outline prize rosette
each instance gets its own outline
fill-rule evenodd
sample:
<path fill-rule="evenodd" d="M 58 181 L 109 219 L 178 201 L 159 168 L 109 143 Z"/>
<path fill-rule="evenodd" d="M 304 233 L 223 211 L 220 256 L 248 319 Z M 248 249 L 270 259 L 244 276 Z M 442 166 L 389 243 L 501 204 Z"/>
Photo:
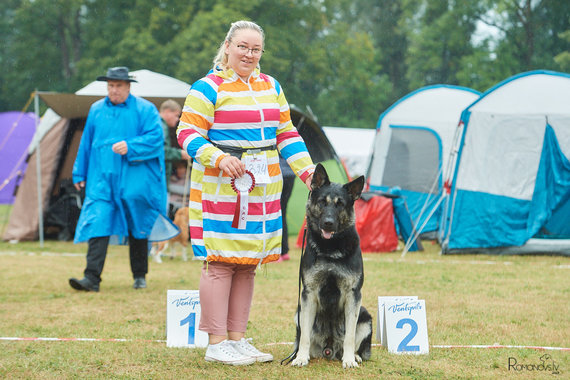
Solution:
<path fill-rule="evenodd" d="M 248 194 L 255 188 L 255 176 L 248 170 L 246 170 L 244 175 L 239 178 L 230 180 L 232 188 L 237 194 L 237 200 L 232 225 L 233 228 L 242 229 L 246 229 L 246 222 L 248 211 Z"/>

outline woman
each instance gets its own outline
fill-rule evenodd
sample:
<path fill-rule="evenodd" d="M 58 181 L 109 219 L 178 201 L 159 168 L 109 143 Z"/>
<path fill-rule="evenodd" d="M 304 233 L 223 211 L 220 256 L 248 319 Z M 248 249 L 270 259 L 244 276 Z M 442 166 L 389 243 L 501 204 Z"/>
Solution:
<path fill-rule="evenodd" d="M 205 261 L 200 281 L 201 319 L 199 328 L 209 334 L 209 345 L 205 356 L 205 360 L 237 365 L 251 364 L 256 361 L 272 361 L 272 355 L 260 352 L 244 338 L 253 294 L 255 270 L 258 265 L 278 260 L 280 256 L 282 225 L 280 203 L 282 177 L 279 167 L 278 149 L 296 174 L 310 188 L 314 166 L 303 141 L 292 124 L 288 105 L 280 85 L 274 78 L 260 72 L 259 62 L 264 50 L 264 33 L 257 24 L 247 21 L 239 21 L 232 24 L 214 59 L 213 70 L 193 85 L 185 103 L 177 133 L 179 144 L 195 160 L 191 176 L 190 204 L 190 232 L 194 256 Z"/>

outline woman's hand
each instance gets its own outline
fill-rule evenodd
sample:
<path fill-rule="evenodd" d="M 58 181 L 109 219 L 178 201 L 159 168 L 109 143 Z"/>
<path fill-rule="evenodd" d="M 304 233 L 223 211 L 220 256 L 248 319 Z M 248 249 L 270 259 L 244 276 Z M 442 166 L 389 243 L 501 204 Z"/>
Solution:
<path fill-rule="evenodd" d="M 245 173 L 245 164 L 241 160 L 236 157 L 230 155 L 226 155 L 219 163 L 219 167 L 223 172 L 229 176 L 234 179 L 242 177 Z"/>
<path fill-rule="evenodd" d="M 313 178 L 313 174 L 310 174 L 305 181 L 305 183 L 309 191 L 311 191 L 312 190 L 311 185 L 312 180 Z"/>

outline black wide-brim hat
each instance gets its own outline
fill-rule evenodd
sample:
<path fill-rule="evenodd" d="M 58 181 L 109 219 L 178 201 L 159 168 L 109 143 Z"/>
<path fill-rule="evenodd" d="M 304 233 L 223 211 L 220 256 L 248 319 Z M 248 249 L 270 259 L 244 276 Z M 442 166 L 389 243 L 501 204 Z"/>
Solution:
<path fill-rule="evenodd" d="M 120 80 L 130 82 L 136 82 L 138 81 L 129 76 L 129 69 L 126 67 L 114 67 L 108 69 L 106 76 L 101 76 L 97 77 L 97 81 Z"/>

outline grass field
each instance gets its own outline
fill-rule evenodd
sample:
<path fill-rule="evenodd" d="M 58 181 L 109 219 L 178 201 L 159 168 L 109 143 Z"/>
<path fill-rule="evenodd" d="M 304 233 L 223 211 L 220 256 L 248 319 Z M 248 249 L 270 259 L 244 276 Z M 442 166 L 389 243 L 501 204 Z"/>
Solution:
<path fill-rule="evenodd" d="M 85 262 L 85 245 L 47 241 L 42 249 L 37 242 L 8 243 L 0 242 L 0 337 L 96 338 L 102 341 L 34 341 L 0 340 L 0 378 L 93 379 L 342 379 L 398 378 L 417 379 L 499 379 L 570 378 L 570 352 L 558 350 L 545 351 L 523 348 L 438 348 L 437 345 L 493 345 L 570 347 L 570 262 L 568 258 L 547 256 L 440 256 L 437 244 L 425 243 L 425 252 L 413 252 L 401 259 L 400 252 L 365 255 L 365 280 L 362 303 L 374 314 L 375 327 L 377 297 L 384 295 L 416 295 L 426 300 L 430 353 L 426 355 L 395 355 L 378 346 L 373 347 L 372 359 L 356 369 L 343 370 L 340 362 L 313 360 L 306 368 L 295 368 L 278 364 L 291 352 L 294 333 L 293 315 L 297 302 L 298 269 L 300 250 L 293 250 L 291 261 L 263 266 L 257 271 L 255 292 L 247 334 L 258 348 L 273 353 L 275 362 L 242 367 L 232 367 L 204 362 L 205 349 L 167 348 L 165 343 L 166 295 L 168 289 L 197 289 L 201 264 L 195 261 L 167 260 L 162 264 L 151 263 L 147 290 L 133 291 L 126 247 L 111 246 L 103 275 L 100 293 L 82 293 L 72 290 L 67 283 L 69 276 L 81 277 Z M 558 374 L 536 368 L 545 353 L 550 355 L 549 362 L 558 366 Z M 508 365 L 510 360 L 517 360 L 519 371 Z M 112 339 L 127 339 L 123 343 Z"/>

